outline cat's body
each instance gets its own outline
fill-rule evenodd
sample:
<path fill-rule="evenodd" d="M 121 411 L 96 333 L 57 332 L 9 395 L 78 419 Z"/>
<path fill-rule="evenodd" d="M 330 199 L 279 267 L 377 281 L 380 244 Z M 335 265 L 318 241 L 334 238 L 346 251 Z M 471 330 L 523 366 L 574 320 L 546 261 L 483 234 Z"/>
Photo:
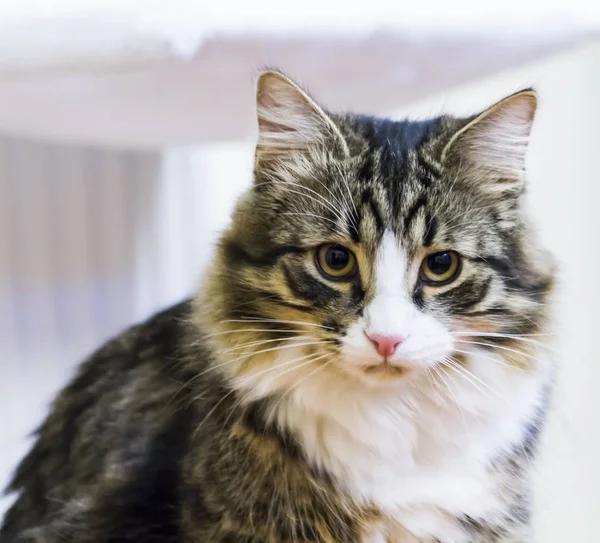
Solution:
<path fill-rule="evenodd" d="M 297 87 L 278 74 L 266 73 L 259 87 L 259 137 L 255 187 L 240 203 L 198 296 L 128 331 L 93 355 L 56 403 L 32 451 L 17 472 L 11 489 L 21 493 L 0 531 L 0 542 L 149 543 L 530 543 L 530 468 L 547 399 L 552 370 L 541 335 L 547 331 L 552 268 L 541 249 L 531 243 L 526 218 L 519 205 L 526 140 L 535 108 L 531 92 L 513 96 L 473 120 L 442 118 L 423 123 L 398 123 L 355 116 L 329 117 Z"/>

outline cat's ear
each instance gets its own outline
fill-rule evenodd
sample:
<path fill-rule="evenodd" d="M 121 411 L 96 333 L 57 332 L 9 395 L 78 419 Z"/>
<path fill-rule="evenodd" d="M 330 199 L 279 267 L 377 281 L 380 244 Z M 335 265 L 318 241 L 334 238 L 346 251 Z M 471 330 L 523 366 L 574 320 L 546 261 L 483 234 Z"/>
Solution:
<path fill-rule="evenodd" d="M 347 154 L 347 147 L 344 139 L 338 128 L 329 116 L 312 98 L 290 79 L 281 73 L 273 71 L 266 71 L 261 74 L 257 83 L 257 105 L 258 127 L 257 160 L 281 157 L 295 151 L 306 151 L 315 146 L 326 146 L 333 150 L 337 147 Z"/>
<path fill-rule="evenodd" d="M 478 182 L 499 190 L 514 188 L 523 182 L 529 141 L 537 105 L 537 96 L 534 90 L 527 89 L 507 97 L 470 120 L 456 132 L 444 149 L 442 156 L 443 161 L 454 161 L 463 172 Z"/>

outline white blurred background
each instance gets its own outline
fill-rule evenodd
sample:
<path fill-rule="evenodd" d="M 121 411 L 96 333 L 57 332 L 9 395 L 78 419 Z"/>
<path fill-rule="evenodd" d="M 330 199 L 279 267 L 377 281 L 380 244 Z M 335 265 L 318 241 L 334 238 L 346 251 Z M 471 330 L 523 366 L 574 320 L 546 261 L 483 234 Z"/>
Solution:
<path fill-rule="evenodd" d="M 539 469 L 536 517 L 540 543 L 595 543 L 600 540 L 600 440 L 599 409 L 600 358 L 593 344 L 600 293 L 596 209 L 600 179 L 596 165 L 600 144 L 600 10 L 585 2 L 531 4 L 511 0 L 486 10 L 470 1 L 414 3 L 408 7 L 388 0 L 371 0 L 368 6 L 308 1 L 285 13 L 276 1 L 221 1 L 218 12 L 197 1 L 22 0 L 0 3 L 0 486 L 4 486 L 14 466 L 30 445 L 27 435 L 40 422 L 54 393 L 65 383 L 82 357 L 121 328 L 191 293 L 236 199 L 250 182 L 254 135 L 253 78 L 262 65 L 278 66 L 303 82 L 333 110 L 355 110 L 398 117 L 473 112 L 520 88 L 534 84 L 542 98 L 530 154 L 531 204 L 544 238 L 558 256 L 561 266 L 558 351 L 561 368 L 558 391 Z M 0 516 L 10 500 L 0 500 Z"/>

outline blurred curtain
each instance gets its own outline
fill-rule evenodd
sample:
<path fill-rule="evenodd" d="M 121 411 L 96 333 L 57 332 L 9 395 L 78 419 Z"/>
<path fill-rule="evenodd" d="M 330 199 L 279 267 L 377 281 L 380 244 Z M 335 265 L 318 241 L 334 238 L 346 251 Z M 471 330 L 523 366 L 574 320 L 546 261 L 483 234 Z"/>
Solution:
<path fill-rule="evenodd" d="M 62 387 L 82 358 L 111 335 L 160 308 L 191 294 L 208 257 L 217 232 L 224 226 L 236 196 L 250 180 L 250 149 L 244 144 L 181 147 L 160 151 L 124 151 L 32 142 L 0 137 L 0 395 L 0 484 L 3 488 L 13 466 L 29 445 L 25 437 L 39 424 L 57 390 Z"/>

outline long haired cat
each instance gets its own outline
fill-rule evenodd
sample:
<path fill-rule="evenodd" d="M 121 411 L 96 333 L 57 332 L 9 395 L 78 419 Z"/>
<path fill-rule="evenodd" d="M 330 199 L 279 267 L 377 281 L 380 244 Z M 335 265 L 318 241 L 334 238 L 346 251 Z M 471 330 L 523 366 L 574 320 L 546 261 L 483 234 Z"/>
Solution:
<path fill-rule="evenodd" d="M 55 402 L 33 448 L 17 470 L 9 490 L 19 494 L 0 531 L 0 543 L 295 543 L 530 543 L 531 471 L 551 378 L 551 366 L 543 338 L 549 330 L 549 305 L 554 275 L 552 262 L 535 242 L 523 204 L 526 150 L 536 108 L 536 93 L 525 89 L 471 118 L 441 117 L 419 123 L 328 113 L 284 74 L 268 71 L 257 82 L 258 133 L 253 186 L 240 201 L 197 296 L 125 331 L 91 356 Z"/>

